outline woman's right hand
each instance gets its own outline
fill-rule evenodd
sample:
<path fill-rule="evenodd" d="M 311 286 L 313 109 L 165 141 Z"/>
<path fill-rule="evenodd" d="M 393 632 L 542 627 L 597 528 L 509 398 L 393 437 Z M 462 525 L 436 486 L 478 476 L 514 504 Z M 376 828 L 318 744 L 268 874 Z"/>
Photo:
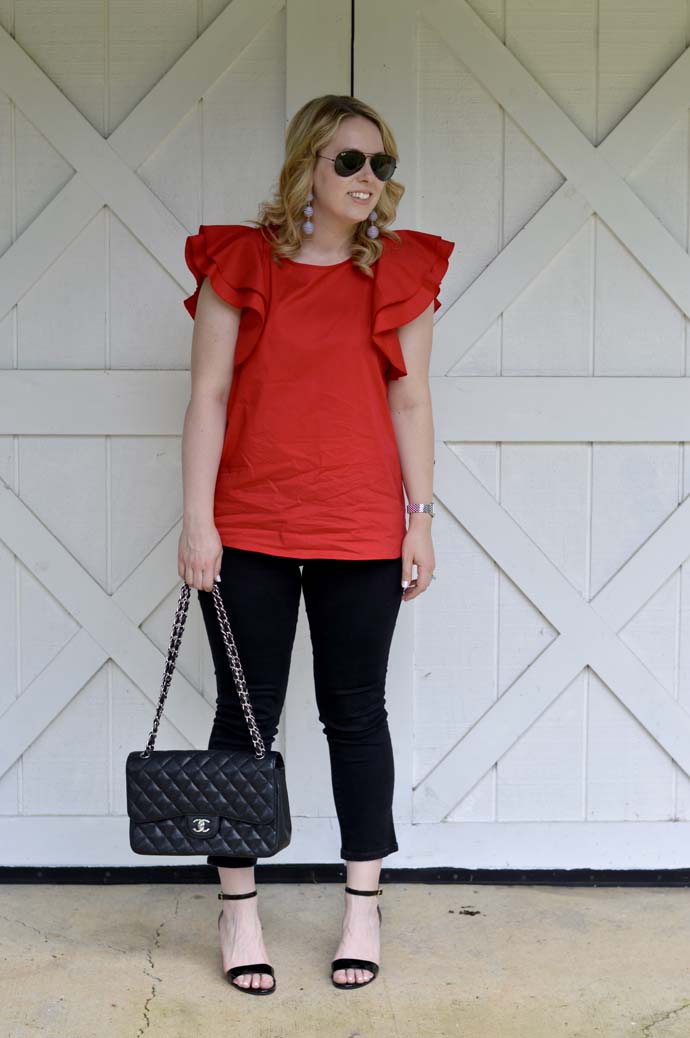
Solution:
<path fill-rule="evenodd" d="M 215 525 L 212 523 L 207 525 L 192 527 L 183 526 L 178 545 L 178 574 L 190 587 L 199 590 L 212 591 L 214 580 L 220 573 L 223 551 L 223 546 Z"/>

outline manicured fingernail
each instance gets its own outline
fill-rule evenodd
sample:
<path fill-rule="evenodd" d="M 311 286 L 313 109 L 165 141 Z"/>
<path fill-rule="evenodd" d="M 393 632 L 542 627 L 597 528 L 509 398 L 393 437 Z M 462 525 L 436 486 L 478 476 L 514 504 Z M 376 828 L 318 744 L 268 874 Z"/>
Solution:
<path fill-rule="evenodd" d="M 403 581 L 402 582 L 402 588 L 405 589 L 408 587 L 409 583 L 410 582 L 405 580 Z"/>
<path fill-rule="evenodd" d="M 219 575 L 214 578 L 215 580 L 215 582 L 221 582 L 221 578 L 220 575 Z"/>

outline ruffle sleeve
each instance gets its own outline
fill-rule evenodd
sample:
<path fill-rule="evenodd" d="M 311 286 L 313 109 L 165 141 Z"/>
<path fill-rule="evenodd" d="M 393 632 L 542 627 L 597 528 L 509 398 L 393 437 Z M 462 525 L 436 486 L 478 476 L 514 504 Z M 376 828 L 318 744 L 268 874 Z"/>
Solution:
<path fill-rule="evenodd" d="M 397 379 L 407 374 L 397 329 L 419 316 L 433 300 L 435 313 L 441 306 L 438 296 L 441 282 L 447 270 L 455 244 L 437 235 L 416 231 L 395 229 L 401 240 L 385 239 L 382 255 L 374 265 L 375 279 L 373 294 L 373 339 L 388 361 L 387 373 L 389 380 Z"/>
<path fill-rule="evenodd" d="M 236 225 L 200 225 L 198 233 L 187 237 L 185 245 L 185 260 L 197 283 L 195 291 L 182 302 L 191 316 L 195 318 L 199 294 L 204 278 L 208 277 L 215 292 L 232 306 L 243 310 L 235 348 L 234 363 L 236 367 L 247 358 L 260 338 L 268 308 L 265 263 L 265 249 L 260 229 L 252 226 Z"/>

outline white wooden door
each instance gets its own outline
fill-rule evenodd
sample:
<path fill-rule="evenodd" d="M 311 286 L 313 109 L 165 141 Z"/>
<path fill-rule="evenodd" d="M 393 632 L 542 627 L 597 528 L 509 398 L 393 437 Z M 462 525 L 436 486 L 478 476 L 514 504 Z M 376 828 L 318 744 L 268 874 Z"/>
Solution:
<path fill-rule="evenodd" d="M 0 642 L 0 864 L 199 864 L 204 858 L 155 859 L 132 854 L 127 837 L 124 767 L 127 752 L 145 745 L 154 715 L 178 592 L 177 549 L 182 514 L 180 438 L 189 389 L 191 322 L 181 303 L 194 284 L 184 262 L 184 238 L 201 224 L 252 219 L 281 165 L 287 119 L 314 89 L 349 94 L 350 87 L 351 4 L 334 2 L 327 21 L 315 0 L 210 0 L 182 6 L 173 0 L 136 5 L 90 5 L 25 0 L 21 5 L 0 4 Z M 303 616 L 291 681 L 298 686 L 276 744 L 290 758 L 290 788 L 295 814 L 291 861 L 339 854 L 325 750 L 319 741 L 316 776 L 304 764 L 309 672 Z M 207 747 L 215 697 L 213 667 L 195 593 L 156 747 Z"/>
<path fill-rule="evenodd" d="M 456 242 L 436 324 L 431 370 L 436 439 L 434 535 L 438 580 L 411 608 L 404 675 L 390 698 L 396 721 L 407 727 L 398 744 L 402 844 L 415 865 L 527 868 L 670 868 L 690 865 L 690 514 L 688 318 L 690 307 L 688 240 L 688 109 L 690 102 L 690 29 L 686 0 L 671 0 L 648 17 L 638 5 L 583 1 L 543 5 L 434 0 L 356 0 L 354 91 L 386 113 L 401 146 L 400 179 L 408 186 L 397 224 L 437 233 Z"/>
<path fill-rule="evenodd" d="M 388 675 L 388 706 L 396 750 L 396 823 L 401 849 L 390 865 L 480 867 L 677 867 L 689 864 L 690 735 L 688 462 L 688 103 L 687 5 L 673 0 L 654 16 L 654 34 L 634 5 L 575 3 L 541 6 L 367 0 L 354 4 L 354 92 L 382 109 L 398 136 L 405 195 L 397 224 L 443 234 L 457 243 L 442 293 L 431 368 L 436 431 L 436 579 L 428 593 L 401 610 Z M 191 323 L 180 302 L 191 288 L 181 246 L 200 222 L 239 222 L 253 215 L 279 167 L 286 120 L 315 93 L 350 93 L 350 3 L 332 2 L 327 20 L 313 1 L 109 5 L 106 35 L 101 8 L 26 1 L 0 8 L 0 864 L 152 864 L 128 851 L 123 759 L 150 731 L 179 583 L 176 562 L 181 510 L 179 439 L 187 394 Z M 286 753 L 295 836 L 280 861 L 340 860 L 325 745 L 313 700 L 310 651 L 303 606 L 278 746 Z M 198 612 L 193 606 L 158 741 L 165 747 L 206 746 L 215 696 L 214 676 Z"/>

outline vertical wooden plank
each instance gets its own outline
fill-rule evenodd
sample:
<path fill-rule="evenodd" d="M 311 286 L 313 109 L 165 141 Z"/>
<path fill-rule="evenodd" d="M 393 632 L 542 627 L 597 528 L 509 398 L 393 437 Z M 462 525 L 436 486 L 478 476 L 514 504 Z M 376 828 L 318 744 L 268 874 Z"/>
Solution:
<path fill-rule="evenodd" d="M 27 749 L 22 758 L 22 813 L 29 815 L 105 815 L 108 811 L 108 770 L 109 764 L 107 710 L 108 694 L 105 667 L 102 667 L 69 704 Z M 51 851 L 46 847 L 45 853 L 48 858 Z"/>
<path fill-rule="evenodd" d="M 592 263 L 591 233 L 584 227 L 502 315 L 499 372 L 504 375 L 591 375 Z M 585 597 L 589 551 L 589 450 L 585 445 L 555 444 L 504 444 L 500 445 L 501 503 Z M 584 815 L 585 722 L 587 675 L 583 671 L 565 688 L 547 710 L 496 763 L 496 820 L 504 821 L 578 820 Z M 596 6 L 593 0 L 584 0 L 575 6 L 567 0 L 536 9 L 528 0 L 507 0 L 504 39 L 505 44 L 585 135 L 593 136 L 596 89 Z M 507 244 L 564 180 L 563 174 L 512 119 L 503 112 L 504 141 L 501 249 Z M 500 695 L 558 634 L 529 600 L 503 576 L 500 613 Z"/>
<path fill-rule="evenodd" d="M 676 666 L 675 691 L 679 702 L 690 712 L 690 561 L 686 561 L 680 570 L 678 584 L 678 622 L 676 632 L 676 643 L 674 649 L 674 662 Z M 674 794 L 673 817 L 690 821 L 690 777 L 674 765 Z M 679 443 L 681 475 L 681 488 L 680 497 L 683 502 L 690 493 L 690 443 Z"/>
<path fill-rule="evenodd" d="M 54 3 L 46 4 L 40 0 L 23 0 L 14 5 L 15 38 L 20 45 L 101 134 L 106 134 L 105 97 L 106 62 L 105 57 L 106 24 L 103 5 L 86 0 L 58 0 Z"/>
<path fill-rule="evenodd" d="M 18 594 L 19 580 L 18 561 L 4 543 L 0 542 L 0 626 L 0 659 L 3 663 L 0 685 L 0 715 L 9 708 L 20 693 L 19 626 Z M 0 779 L 0 815 L 14 816 L 20 809 L 19 794 L 20 770 L 21 764 L 17 760 Z M 10 487 L 14 488 L 14 462 L 15 456 L 14 437 L 3 435 L 0 439 L 0 478 Z"/>
<path fill-rule="evenodd" d="M 607 227 L 597 221 L 594 373 L 600 375 L 681 375 L 685 372 L 687 321 Z M 688 779 L 596 678 L 591 681 L 587 794 L 587 818 L 673 818 L 676 811 L 674 785 L 686 788 Z M 678 448 L 672 445 L 606 445 L 593 447 L 592 594 L 615 570 L 618 561 L 633 551 L 677 504 L 680 481 Z M 687 44 L 688 10 L 686 0 L 671 0 L 660 7 L 642 0 L 622 6 L 612 0 L 601 0 L 599 5 L 598 90 L 596 102 L 596 142 L 602 139 L 682 52 Z M 688 122 L 678 122 L 628 178 L 638 194 L 675 237 L 687 248 L 688 174 Z M 681 604 L 678 574 L 659 589 L 620 633 L 671 694 L 676 694 L 675 649 Z"/>
<path fill-rule="evenodd" d="M 611 444 L 597 444 L 594 449 L 592 501 L 592 550 L 591 595 L 596 594 L 624 561 L 646 540 L 676 505 L 679 481 L 677 445 L 669 444 Z M 587 818 L 599 821 L 617 818 L 668 818 L 672 811 L 672 761 L 596 675 L 591 677 L 588 719 Z M 621 637 L 670 692 L 674 684 L 674 651 L 677 617 L 677 574 L 664 584 L 622 629 Z"/>
<path fill-rule="evenodd" d="M 327 9 L 317 0 L 286 0 L 285 105 L 284 115 L 286 125 L 298 109 L 311 98 L 327 94 L 350 95 L 351 69 L 351 0 L 330 0 Z"/>

